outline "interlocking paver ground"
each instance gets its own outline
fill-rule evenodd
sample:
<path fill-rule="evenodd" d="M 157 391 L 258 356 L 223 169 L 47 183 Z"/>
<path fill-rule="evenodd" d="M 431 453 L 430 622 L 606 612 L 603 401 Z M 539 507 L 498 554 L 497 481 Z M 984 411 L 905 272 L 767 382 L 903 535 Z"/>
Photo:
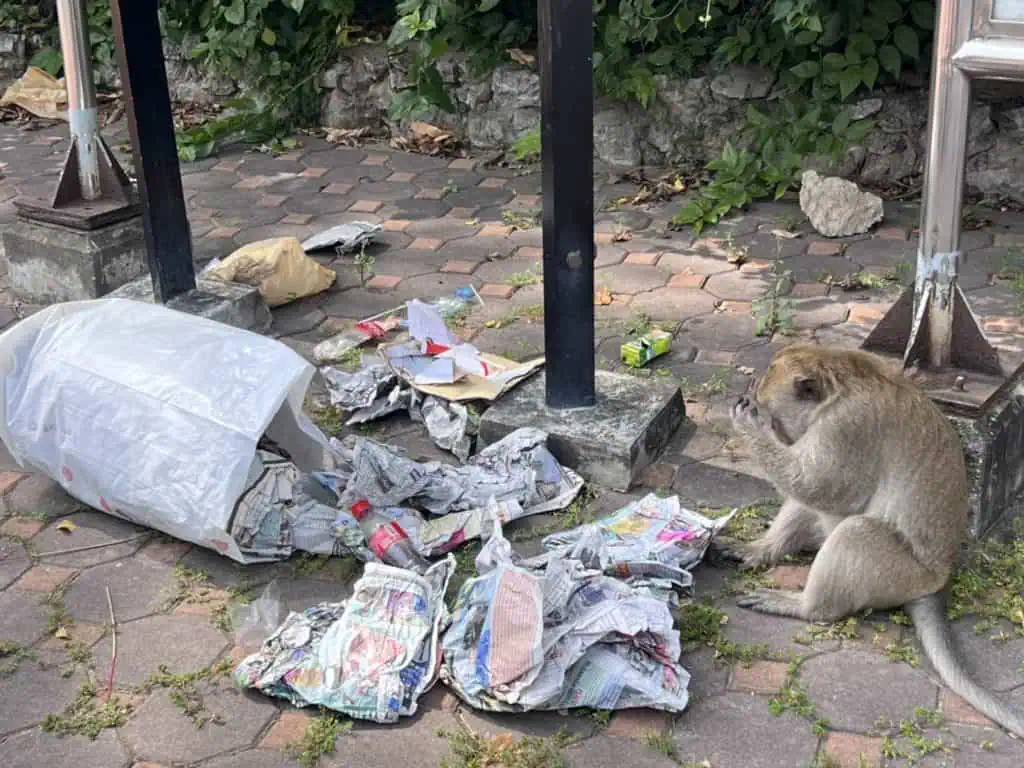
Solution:
<path fill-rule="evenodd" d="M 196 672 L 218 659 L 239 658 L 218 606 L 277 577 L 287 610 L 345 597 L 360 569 L 344 561 L 308 561 L 243 568 L 212 552 L 147 532 L 137 542 L 34 560 L 37 553 L 116 540 L 140 534 L 128 524 L 88 511 L 46 478 L 0 476 L 4 528 L 0 546 L 0 640 L 27 647 L 27 654 L 0 659 L 0 758 L 10 766 L 273 768 L 295 765 L 272 732 L 287 704 L 232 690 L 229 680 L 202 691 L 205 708 L 225 719 L 197 730 L 165 689 L 135 688 L 165 665 L 173 672 Z M 916 207 L 904 203 L 887 205 L 887 224 L 872 235 L 827 242 L 813 234 L 793 203 L 758 205 L 701 233 L 664 231 L 677 202 L 601 211 L 602 203 L 630 195 L 630 184 L 598 185 L 596 286 L 609 288 L 614 302 L 596 308 L 599 365 L 617 369 L 619 344 L 652 318 L 676 327 L 673 351 L 639 374 L 679 381 L 690 418 L 640 486 L 629 494 L 599 492 L 589 513 L 605 514 L 640 494 L 670 486 L 688 505 L 743 506 L 776 498 L 728 427 L 728 405 L 782 347 L 795 340 L 857 345 L 899 293 L 899 284 L 845 292 L 829 282 L 862 271 L 909 280 L 916 253 Z M 724 639 L 763 658 L 738 673 L 707 647 L 687 648 L 681 660 L 691 674 L 691 705 L 676 717 L 640 711 L 603 719 L 580 713 L 491 716 L 470 711 L 440 686 L 422 699 L 418 716 L 391 727 L 358 724 L 321 766 L 436 766 L 448 750 L 436 729 L 469 726 L 481 732 L 549 736 L 566 726 L 580 741 L 564 751 L 572 768 L 630 765 L 653 768 L 706 760 L 715 768 L 795 768 L 825 762 L 825 749 L 844 766 L 867 748 L 871 765 L 904 765 L 905 758 L 880 758 L 878 718 L 909 719 L 917 706 L 941 709 L 951 728 L 925 732 L 949 746 L 922 758 L 919 764 L 1003 768 L 1024 764 L 1024 749 L 935 685 L 922 667 L 890 661 L 884 647 L 913 635 L 884 619 L 859 639 L 810 639 L 802 622 L 762 616 L 734 606 L 734 571 L 705 562 L 696 571 L 696 595 L 725 611 Z M 484 350 L 519 359 L 543 352 L 542 285 L 524 277 L 542 259 L 540 228 L 509 229 L 506 210 L 534 215 L 540 208 L 540 175 L 393 151 L 383 145 L 341 149 L 307 136 L 303 147 L 280 158 L 236 151 L 182 168 L 198 264 L 228 253 L 240 244 L 278 235 L 304 236 L 346 220 L 383 222 L 386 230 L 367 251 L 376 259 L 363 284 L 351 256 L 323 258 L 339 275 L 330 291 L 274 310 L 273 335 L 306 356 L 314 343 L 357 320 L 400 305 L 408 298 L 432 299 L 472 283 L 485 293 L 486 307 L 470 313 L 459 333 Z M 1024 360 L 1018 296 L 999 275 L 1009 246 L 1024 236 L 1024 215 L 992 211 L 986 230 L 964 232 L 964 289 L 1011 367 Z M 69 667 L 69 642 L 53 635 L 72 619 L 71 638 L 92 648 L 91 675 L 102 684 L 109 668 L 108 585 L 120 623 L 116 688 L 135 705 L 126 724 L 91 741 L 81 736 L 58 737 L 38 730 L 41 717 L 69 706 L 86 676 L 82 665 Z M 10 146 L 0 186 L 0 228 L 12 220 L 12 194 L 50 188 L 68 142 L 29 143 L 38 136 L 0 124 L 0 147 Z M 953 627 L 975 675 L 1018 708 L 1024 707 L 1023 638 L 994 643 L 970 615 Z M 795 334 L 756 338 L 753 301 L 773 282 L 767 267 L 778 254 L 791 279 L 785 283 Z M 377 439 L 403 446 L 413 458 L 450 460 L 409 420 L 393 419 L 367 430 Z M 772 691 L 788 683 L 789 659 L 804 659 L 794 678 L 813 705 L 814 715 L 772 714 Z M 511 525 L 521 552 L 535 552 L 552 519 L 544 515 Z M 183 583 L 205 571 L 213 603 L 186 603 Z M 0 327 L 34 308 L 15 304 L 0 276 Z M 275 733 L 301 733 L 304 720 L 289 714 Z M 123 124 L 104 129 L 112 146 L 126 141 Z M 801 236 L 776 242 L 772 229 L 795 229 Z M 800 571 L 780 574 L 787 588 L 801 583 Z M 647 738 L 668 721 L 670 739 Z M 66 517 L 78 525 L 70 534 L 55 528 Z"/>

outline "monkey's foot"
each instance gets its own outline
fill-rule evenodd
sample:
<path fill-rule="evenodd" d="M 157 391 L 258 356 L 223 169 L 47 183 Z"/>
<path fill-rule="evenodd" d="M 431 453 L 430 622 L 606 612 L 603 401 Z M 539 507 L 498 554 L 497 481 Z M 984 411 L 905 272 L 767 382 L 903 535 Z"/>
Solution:
<path fill-rule="evenodd" d="M 741 607 L 767 614 L 785 617 L 802 618 L 802 604 L 798 593 L 792 593 L 774 589 L 759 589 L 754 592 L 739 598 L 736 603 Z"/>

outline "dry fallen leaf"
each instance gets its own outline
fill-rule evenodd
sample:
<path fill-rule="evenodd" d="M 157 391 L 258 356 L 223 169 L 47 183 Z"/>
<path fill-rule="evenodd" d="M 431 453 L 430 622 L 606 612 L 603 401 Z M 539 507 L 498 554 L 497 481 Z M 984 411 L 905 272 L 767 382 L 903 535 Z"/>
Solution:
<path fill-rule="evenodd" d="M 54 638 L 61 640 L 70 640 L 70 635 L 67 629 L 62 626 L 57 629 L 54 634 Z"/>
<path fill-rule="evenodd" d="M 355 129 L 327 129 L 325 139 L 330 143 L 343 146 L 354 147 L 359 146 L 365 138 L 370 136 L 370 129 L 366 127 Z"/>
<path fill-rule="evenodd" d="M 623 242 L 628 241 L 632 239 L 632 235 L 631 231 L 627 230 L 619 230 L 614 233 L 612 238 L 613 242 Z"/>
<path fill-rule="evenodd" d="M 782 239 L 794 239 L 800 236 L 800 233 L 782 229 L 774 229 L 769 233 L 774 237 Z"/>
<path fill-rule="evenodd" d="M 70 520 L 62 520 L 56 527 L 57 530 L 70 534 L 76 530 L 77 526 L 75 523 Z"/>
<path fill-rule="evenodd" d="M 418 152 L 423 154 L 434 155 L 453 152 L 457 148 L 459 141 L 455 135 L 431 124 L 420 121 L 411 121 L 408 125 L 408 135 L 393 137 L 390 142 L 391 147 L 400 150 Z"/>
<path fill-rule="evenodd" d="M 612 304 L 613 300 L 612 294 L 609 288 L 601 286 L 595 295 L 594 301 L 595 305 L 606 306 Z"/>
<path fill-rule="evenodd" d="M 507 49 L 507 52 L 513 61 L 523 66 L 532 67 L 534 66 L 536 59 L 534 55 L 526 52 L 518 48 Z"/>

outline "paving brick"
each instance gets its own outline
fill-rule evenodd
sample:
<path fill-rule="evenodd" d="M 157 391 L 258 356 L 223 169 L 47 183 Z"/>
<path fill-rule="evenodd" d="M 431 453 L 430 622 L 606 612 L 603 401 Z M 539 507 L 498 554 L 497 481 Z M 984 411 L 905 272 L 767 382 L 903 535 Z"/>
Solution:
<path fill-rule="evenodd" d="M 218 754 L 249 746 L 278 710 L 268 697 L 243 693 L 228 685 L 217 688 L 200 686 L 205 710 L 223 719 L 223 724 L 209 723 L 197 730 L 189 718 L 183 716 L 165 691 L 159 691 L 149 698 L 136 714 L 120 731 L 125 742 L 134 749 L 137 758 L 169 764 L 196 763 Z"/>
<path fill-rule="evenodd" d="M 861 325 L 868 325 L 872 326 L 876 324 L 881 320 L 885 313 L 884 309 L 876 306 L 857 304 L 853 304 L 850 308 L 848 319 L 849 322 Z"/>
<path fill-rule="evenodd" d="M 0 539 L 0 590 L 4 589 L 16 580 L 31 567 L 32 561 L 24 545 L 19 542 L 8 539 Z"/>
<path fill-rule="evenodd" d="M 177 591 L 177 581 L 172 567 L 139 558 L 134 558 L 96 566 L 81 572 L 71 585 L 65 597 L 65 605 L 69 613 L 77 620 L 100 624 L 109 620 L 109 610 L 105 594 L 109 586 L 118 622 L 128 622 L 160 610 Z"/>
<path fill-rule="evenodd" d="M 457 158 L 449 162 L 448 167 L 453 170 L 466 170 L 470 171 L 474 169 L 476 165 L 476 161 L 470 158 Z"/>
<path fill-rule="evenodd" d="M 312 214 L 298 213 L 289 213 L 280 220 L 282 224 L 304 225 L 309 223 L 313 218 Z"/>
<path fill-rule="evenodd" d="M 29 592 L 42 593 L 49 593 L 73 577 L 78 572 L 74 569 L 47 565 L 36 565 L 23 575 L 16 585 L 18 589 Z"/>
<path fill-rule="evenodd" d="M 489 177 L 483 179 L 478 186 L 482 188 L 496 188 L 498 189 L 506 187 L 506 178 Z"/>
<path fill-rule="evenodd" d="M 267 749 L 284 750 L 291 744 L 302 739 L 309 724 L 313 719 L 310 713 L 300 711 L 284 711 L 277 722 L 273 723 L 267 733 L 260 742 L 260 748 Z"/>
<path fill-rule="evenodd" d="M 382 224 L 384 231 L 395 232 L 404 232 L 409 227 L 412 222 L 408 220 L 400 219 L 386 219 Z"/>
<path fill-rule="evenodd" d="M 480 296 L 506 299 L 511 297 L 515 292 L 515 287 L 510 285 L 497 284 L 491 283 L 485 283 L 479 290 Z"/>
<path fill-rule="evenodd" d="M 0 528 L 0 531 L 3 535 L 26 539 L 33 537 L 45 526 L 45 522 L 39 520 L 17 517 L 6 520 Z"/>
<path fill-rule="evenodd" d="M 363 213 L 374 213 L 380 209 L 384 204 L 382 201 L 375 200 L 357 200 L 347 209 L 352 212 Z"/>
<path fill-rule="evenodd" d="M 832 726 L 839 730 L 867 733 L 881 717 L 897 722 L 916 707 L 935 707 L 937 688 L 922 671 L 901 663 L 893 663 L 881 655 L 858 650 L 845 650 L 838 653 L 819 656 L 807 660 L 801 668 L 800 679 L 806 683 L 808 696 L 817 706 L 820 714 L 830 720 Z"/>
<path fill-rule="evenodd" d="M 204 237 L 208 239 L 228 239 L 233 237 L 240 232 L 240 229 L 236 227 L 231 227 L 217 226 L 205 234 Z"/>
<path fill-rule="evenodd" d="M 823 257 L 841 255 L 844 249 L 843 244 L 835 242 L 825 241 L 813 241 L 808 244 L 807 255 Z"/>
<path fill-rule="evenodd" d="M 382 166 L 386 165 L 389 159 L 387 155 L 375 154 L 366 156 L 360 164 L 368 166 Z"/>
<path fill-rule="evenodd" d="M 511 234 L 512 228 L 502 224 L 490 223 L 485 225 L 476 236 L 480 237 L 506 237 Z"/>
<path fill-rule="evenodd" d="M 994 723 L 987 717 L 976 710 L 962 698 L 948 690 L 944 688 L 940 690 L 939 709 L 946 719 L 953 722 L 982 727 L 995 727 Z"/>
<path fill-rule="evenodd" d="M 655 265 L 658 261 L 660 254 L 659 252 L 652 252 L 641 251 L 637 252 L 629 252 L 625 258 L 624 263 L 631 265 L 642 265 L 651 266 Z"/>
<path fill-rule="evenodd" d="M 338 195 L 345 195 L 352 191 L 353 185 L 348 183 L 340 182 L 333 182 L 321 191 L 321 194 Z"/>
<path fill-rule="evenodd" d="M 789 713 L 776 717 L 770 713 L 763 698 L 743 693 L 734 693 L 696 700 L 676 722 L 674 737 L 677 755 L 683 763 L 707 760 L 714 766 L 745 768 L 777 768 L 810 764 L 819 743 L 805 720 Z"/>
<path fill-rule="evenodd" d="M 758 260 L 750 260 L 743 263 L 739 267 L 739 271 L 742 273 L 760 273 L 771 269 L 771 262 Z"/>
<path fill-rule="evenodd" d="M 1024 685 L 1024 666 L 1020 662 L 1024 654 L 1024 638 L 1015 635 L 1016 627 L 1005 621 L 996 622 L 991 628 L 983 632 L 976 631 L 977 617 L 969 616 L 951 623 L 950 630 L 956 639 L 957 646 L 966 671 L 980 686 L 995 692 L 1003 692 L 1017 689 Z"/>
<path fill-rule="evenodd" d="M 279 207 L 288 199 L 288 195 L 274 194 L 263 194 L 257 203 L 258 206 L 268 208 L 275 208 Z"/>
<path fill-rule="evenodd" d="M 703 289 L 719 299 L 746 300 L 752 300 L 760 297 L 770 288 L 773 282 L 770 275 L 763 271 L 745 272 L 733 271 L 709 276 Z"/>
<path fill-rule="evenodd" d="M 450 218 L 456 219 L 463 221 L 471 219 L 475 216 L 477 209 L 469 207 L 461 207 L 457 206 L 450 209 L 446 215 Z"/>
<path fill-rule="evenodd" d="M 697 353 L 695 358 L 697 362 L 710 365 L 725 366 L 731 365 L 734 361 L 735 357 L 735 353 L 721 350 L 705 349 L 700 349 Z"/>
<path fill-rule="evenodd" d="M 531 259 L 529 260 L 540 261 L 543 257 L 543 248 L 539 247 L 525 246 L 521 246 L 515 251 L 516 258 Z"/>
<path fill-rule="evenodd" d="M 395 288 L 402 282 L 402 277 L 393 275 L 375 275 L 365 284 L 369 288 L 381 290 L 390 290 Z"/>
<path fill-rule="evenodd" d="M 187 542 L 162 538 L 147 544 L 140 552 L 141 557 L 152 561 L 169 565 L 174 565 L 191 549 L 191 545 Z"/>
<path fill-rule="evenodd" d="M 444 245 L 444 241 L 436 238 L 430 238 L 416 237 L 409 246 L 409 250 L 413 250 L 436 251 Z"/>
<path fill-rule="evenodd" d="M 8 733 L 25 728 L 37 726 L 47 714 L 62 712 L 73 700 L 79 688 L 86 679 L 80 672 L 66 678 L 60 676 L 55 670 L 44 668 L 39 664 L 30 660 L 23 660 L 14 671 L 3 679 L 3 694 L 0 698 L 0 732 Z M 35 767 L 41 763 L 29 763 Z M 5 617 L 5 625 L 9 620 Z"/>
<path fill-rule="evenodd" d="M 669 727 L 671 722 L 664 712 L 643 708 L 621 710 L 614 714 L 604 732 L 609 736 L 642 739 L 650 732 L 663 732 Z"/>
<path fill-rule="evenodd" d="M 45 564 L 69 568 L 85 568 L 130 556 L 144 545 L 149 532 L 145 529 L 104 513 L 90 511 L 77 514 L 70 521 L 76 526 L 71 533 L 64 532 L 53 524 L 33 540 L 34 546 L 40 553 L 55 552 L 64 549 L 99 545 L 106 545 L 101 548 L 45 557 Z M 112 544 L 119 541 L 125 542 L 120 544 Z"/>
<path fill-rule="evenodd" d="M 23 473 L 11 472 L 0 472 L 0 496 L 4 495 L 15 487 L 18 483 L 28 475 Z"/>
<path fill-rule="evenodd" d="M 570 768 L 622 768 L 627 765 L 631 768 L 677 768 L 678 763 L 667 756 L 660 753 L 639 740 L 616 736 L 604 733 L 565 750 L 566 765 Z"/>
<path fill-rule="evenodd" d="M 793 329 L 807 329 L 840 324 L 846 320 L 849 312 L 848 306 L 844 303 L 828 297 L 818 297 L 820 298 L 799 299 L 793 300 L 790 304 L 792 325 Z"/>
<path fill-rule="evenodd" d="M 790 297 L 796 299 L 825 297 L 829 292 L 829 286 L 823 283 L 796 283 L 789 292 Z"/>
<path fill-rule="evenodd" d="M 1024 335 L 1024 317 L 986 317 L 984 320 L 984 330 L 989 332 L 1000 333 L 1007 333 L 1017 335 Z"/>
<path fill-rule="evenodd" d="M 541 195 L 526 194 L 528 195 L 517 195 L 514 199 L 515 201 L 525 207 L 536 207 L 542 205 L 542 199 Z"/>
<path fill-rule="evenodd" d="M 782 662 L 756 661 L 748 666 L 742 665 L 735 665 L 729 686 L 729 690 L 761 694 L 777 694 L 787 679 L 788 665 Z"/>
<path fill-rule="evenodd" d="M 803 589 L 806 585 L 807 578 L 811 566 L 780 565 L 771 569 L 767 575 L 779 588 L 796 590 Z"/>
<path fill-rule="evenodd" d="M 0 639 L 28 646 L 36 642 L 48 632 L 49 608 L 42 603 L 41 594 L 37 591 L 23 591 L 16 586 L 0 593 L 0 613 L 3 617 L 3 622 L 0 626 Z M 0 724 L 0 733 L 5 730 Z"/>
<path fill-rule="evenodd" d="M 441 200 L 445 195 L 445 190 L 440 188 L 421 188 L 415 193 L 414 198 L 424 200 Z"/>
<path fill-rule="evenodd" d="M 666 286 L 671 288 L 694 289 L 701 289 L 708 278 L 706 275 L 696 274 L 674 274 Z"/>
<path fill-rule="evenodd" d="M 444 265 L 441 270 L 443 272 L 462 274 L 470 274 L 477 268 L 477 263 L 468 261 L 458 260 L 449 260 Z"/>
<path fill-rule="evenodd" d="M 39 728 L 32 728 L 27 731 L 9 736 L 0 741 L 0 762 L 7 768 L 96 768 L 122 768 L 128 764 L 130 757 L 118 740 L 115 729 L 104 730 L 94 739 L 78 736 L 61 736 L 45 733 Z M 163 768 L 155 764 L 136 763 L 132 768 Z M 58 712 L 64 707 L 62 702 L 53 711 Z"/>
<path fill-rule="evenodd" d="M 387 182 L 398 183 L 411 183 L 416 177 L 416 173 L 397 171 L 387 177 Z"/>
<path fill-rule="evenodd" d="M 839 732 L 830 732 L 823 747 L 824 752 L 831 757 L 836 764 L 836 768 L 881 768 L 881 751 L 882 739 L 877 737 L 871 737 L 858 734 Z"/>
<path fill-rule="evenodd" d="M 602 245 L 602 244 L 607 245 L 611 244 L 615 242 L 615 233 L 611 232 L 595 232 L 595 244 Z"/>
<path fill-rule="evenodd" d="M 880 228 L 874 232 L 874 237 L 881 240 L 904 241 L 908 240 L 908 231 L 907 227 L 891 226 Z"/>
<path fill-rule="evenodd" d="M 242 162 L 241 160 L 230 160 L 232 161 L 222 160 L 214 165 L 211 170 L 223 172 L 234 172 L 241 166 Z"/>
<path fill-rule="evenodd" d="M 738 301 L 727 300 L 720 302 L 717 308 L 719 311 L 743 314 L 750 314 L 752 311 L 752 302 L 748 301 Z"/>

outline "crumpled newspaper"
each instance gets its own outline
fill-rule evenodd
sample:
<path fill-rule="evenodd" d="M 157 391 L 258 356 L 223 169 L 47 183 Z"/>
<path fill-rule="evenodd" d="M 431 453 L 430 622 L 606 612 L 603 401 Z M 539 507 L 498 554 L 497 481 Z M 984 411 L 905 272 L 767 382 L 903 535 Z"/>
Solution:
<path fill-rule="evenodd" d="M 282 625 L 264 641 L 261 650 L 242 661 L 233 673 L 237 685 L 287 700 L 299 707 L 311 705 L 325 707 L 358 719 L 390 724 L 417 711 L 417 699 L 437 681 L 440 631 L 449 618 L 443 598 L 456 563 L 451 555 L 434 565 L 422 577 L 408 570 L 372 563 L 367 565 L 363 577 L 355 583 L 353 596 L 344 602 L 318 604 L 300 613 L 290 613 Z"/>
<path fill-rule="evenodd" d="M 373 364 L 354 372 L 345 372 L 328 366 L 320 370 L 326 382 L 331 405 L 352 412 L 345 425 L 366 423 L 403 410 L 408 411 L 413 421 L 424 423 L 432 440 L 439 447 L 452 453 L 462 461 L 467 461 L 472 445 L 471 422 L 467 408 L 459 403 L 449 402 L 433 396 L 426 396 L 403 382 L 386 364 Z"/>
<path fill-rule="evenodd" d="M 680 639 L 667 604 L 614 579 L 587 569 L 578 560 L 552 559 L 539 574 L 514 564 L 510 546 L 498 525 L 476 560 L 479 576 L 464 583 L 457 598 L 451 625 L 442 641 L 444 661 L 440 678 L 472 707 L 493 711 L 558 710 L 583 706 L 605 710 L 643 707 L 678 712 L 687 707 L 690 675 L 678 662 Z"/>
<path fill-rule="evenodd" d="M 677 496 L 661 498 L 652 493 L 640 499 L 633 501 L 606 518 L 566 531 L 553 533 L 543 539 L 542 544 L 546 552 L 522 563 L 527 567 L 541 567 L 550 560 L 569 557 L 580 561 L 589 567 L 636 584 L 643 583 L 659 592 L 663 591 L 662 581 L 681 587 L 691 586 L 693 579 L 690 570 L 701 561 L 713 537 L 725 527 L 737 510 L 717 519 L 712 519 L 682 507 Z"/>
<path fill-rule="evenodd" d="M 301 243 L 303 250 L 309 252 L 333 246 L 337 253 L 344 253 L 362 248 L 369 244 L 379 232 L 383 231 L 383 226 L 367 222 L 357 221 L 342 224 L 335 226 L 311 236 Z"/>
<path fill-rule="evenodd" d="M 323 503 L 311 493 L 318 486 L 311 476 L 302 474 L 295 464 L 269 451 L 257 450 L 250 472 L 250 485 L 238 500 L 231 521 L 230 533 L 244 555 L 254 559 L 287 559 L 297 550 L 338 557 L 353 556 L 365 562 L 375 559 L 366 545 L 365 537 L 356 520 L 347 510 Z"/>

